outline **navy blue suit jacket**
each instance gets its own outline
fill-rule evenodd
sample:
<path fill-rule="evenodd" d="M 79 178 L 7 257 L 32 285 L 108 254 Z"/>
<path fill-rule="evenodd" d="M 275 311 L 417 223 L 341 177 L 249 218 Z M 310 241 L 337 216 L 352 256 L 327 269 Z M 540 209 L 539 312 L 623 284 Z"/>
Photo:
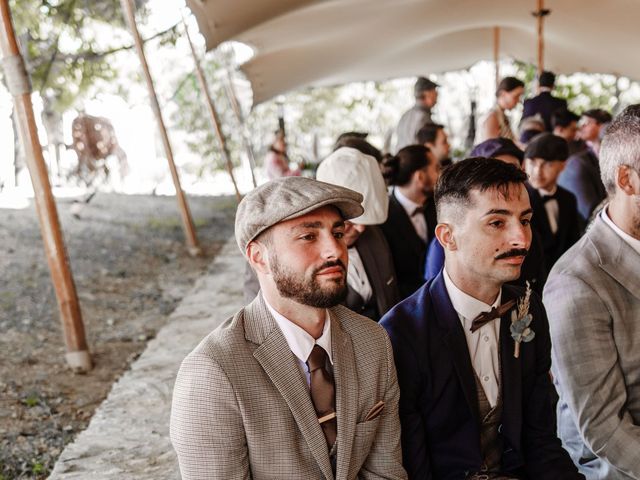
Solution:
<path fill-rule="evenodd" d="M 582 151 L 573 155 L 566 161 L 567 165 L 558 178 L 558 184 L 575 195 L 577 202 L 578 210 L 583 220 L 587 222 L 592 212 L 607 196 L 606 190 L 601 179 L 599 161 L 594 151 L 590 148 L 587 148 Z"/>
<path fill-rule="evenodd" d="M 567 103 L 565 99 L 552 96 L 550 92 L 546 91 L 536 96 L 524 101 L 522 119 L 538 114 L 542 117 L 547 131 L 552 131 L 551 120 L 552 115 L 556 110 L 563 109 L 567 109 Z"/>
<path fill-rule="evenodd" d="M 532 228 L 537 231 L 542 242 L 546 270 L 550 271 L 555 262 L 580 238 L 582 231 L 582 222 L 577 210 L 576 196 L 558 185 L 555 197 L 559 207 L 558 228 L 556 233 L 552 234 L 544 202 L 538 191 L 527 183 L 526 187 L 528 191 L 533 212 L 532 221 Z"/>
<path fill-rule="evenodd" d="M 479 471 L 482 463 L 479 435 L 480 422 L 474 373 L 462 325 L 446 291 L 443 276 L 439 275 L 388 312 L 381 321 L 392 342 L 400 389 L 400 415 L 402 430 L 403 463 L 410 479 L 428 480 L 433 479 L 444 480 L 463 479 L 468 473 Z M 551 403 L 550 362 L 550 341 L 546 314 L 538 296 L 534 293 L 529 307 L 534 319 L 530 325 L 537 335 L 532 341 L 521 345 L 520 358 L 514 358 L 514 341 L 511 336 L 509 313 L 502 318 L 500 332 L 503 411 L 499 431 L 503 437 L 502 470 L 523 479 L 568 480 L 581 478 L 557 437 Z M 502 302 L 524 295 L 524 289 L 513 286 L 503 286 Z"/>

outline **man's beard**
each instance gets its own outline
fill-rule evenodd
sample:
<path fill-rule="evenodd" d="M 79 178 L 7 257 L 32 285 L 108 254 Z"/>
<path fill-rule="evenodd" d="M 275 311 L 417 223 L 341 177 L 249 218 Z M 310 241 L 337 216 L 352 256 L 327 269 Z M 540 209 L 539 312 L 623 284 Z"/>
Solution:
<path fill-rule="evenodd" d="M 311 279 L 299 278 L 289 270 L 281 265 L 274 254 L 270 260 L 273 279 L 279 292 L 283 297 L 292 299 L 302 304 L 317 308 L 328 308 L 339 304 L 345 299 L 347 294 L 346 269 L 343 263 L 339 260 L 331 262 L 326 262 L 312 272 Z M 316 276 L 319 271 L 333 266 L 341 266 L 345 273 L 341 279 L 330 280 L 329 284 L 323 288 L 319 283 Z"/>

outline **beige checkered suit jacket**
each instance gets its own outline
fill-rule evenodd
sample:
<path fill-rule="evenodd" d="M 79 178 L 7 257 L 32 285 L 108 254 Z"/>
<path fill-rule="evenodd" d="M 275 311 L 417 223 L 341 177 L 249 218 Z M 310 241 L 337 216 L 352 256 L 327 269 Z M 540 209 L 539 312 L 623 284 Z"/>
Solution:
<path fill-rule="evenodd" d="M 560 399 L 558 406 L 558 434 L 580 471 L 590 480 L 640 479 L 640 256 L 598 216 L 584 237 L 563 255 L 553 268 L 544 289 L 544 303 L 548 313 L 552 344 L 552 370 Z"/>
<path fill-rule="evenodd" d="M 259 295 L 254 301 L 206 337 L 183 362 L 175 385 L 171 419 L 171 439 L 178 456 L 183 479 L 334 479 L 324 436 L 316 417 L 304 376 L 282 333 Z M 385 331 L 374 322 L 341 306 L 330 308 L 333 362 L 336 387 L 337 439 L 336 479 L 405 479 L 406 474 L 401 464 L 398 406 L 399 394 L 391 347 Z M 368 412 L 380 400 L 386 402 L 382 413 L 372 420 L 364 421 Z"/>

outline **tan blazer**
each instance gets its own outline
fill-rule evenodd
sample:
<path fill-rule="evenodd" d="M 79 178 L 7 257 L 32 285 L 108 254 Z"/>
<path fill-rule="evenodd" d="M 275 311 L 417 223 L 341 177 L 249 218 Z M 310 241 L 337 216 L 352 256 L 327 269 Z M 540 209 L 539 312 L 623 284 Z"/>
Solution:
<path fill-rule="evenodd" d="M 175 385 L 171 419 L 171 439 L 178 456 L 183 479 L 334 479 L 325 440 L 315 413 L 304 374 L 260 294 L 254 301 L 206 337 L 183 362 Z M 400 430 L 398 415 L 399 392 L 390 343 L 386 334 L 379 325 L 341 306 L 330 308 L 333 362 L 336 387 L 337 443 L 336 479 L 404 479 L 407 475 L 401 465 Z M 381 414 L 372 420 L 363 420 L 378 401 L 386 402 Z"/>

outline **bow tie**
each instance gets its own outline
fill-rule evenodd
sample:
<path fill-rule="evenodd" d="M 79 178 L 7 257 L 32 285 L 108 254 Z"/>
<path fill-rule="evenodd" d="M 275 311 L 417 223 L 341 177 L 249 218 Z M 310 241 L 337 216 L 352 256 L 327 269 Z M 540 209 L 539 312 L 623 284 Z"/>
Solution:
<path fill-rule="evenodd" d="M 493 307 L 490 311 L 484 312 L 479 315 L 472 321 L 472 325 L 470 329 L 472 333 L 476 331 L 489 322 L 495 319 L 500 317 L 510 310 L 516 303 L 517 300 L 513 299 L 497 307 Z"/>
<path fill-rule="evenodd" d="M 555 193 L 551 195 L 542 195 L 541 197 L 543 204 L 545 204 L 549 201 L 553 200 L 557 200 L 557 190 L 556 193 Z"/>

